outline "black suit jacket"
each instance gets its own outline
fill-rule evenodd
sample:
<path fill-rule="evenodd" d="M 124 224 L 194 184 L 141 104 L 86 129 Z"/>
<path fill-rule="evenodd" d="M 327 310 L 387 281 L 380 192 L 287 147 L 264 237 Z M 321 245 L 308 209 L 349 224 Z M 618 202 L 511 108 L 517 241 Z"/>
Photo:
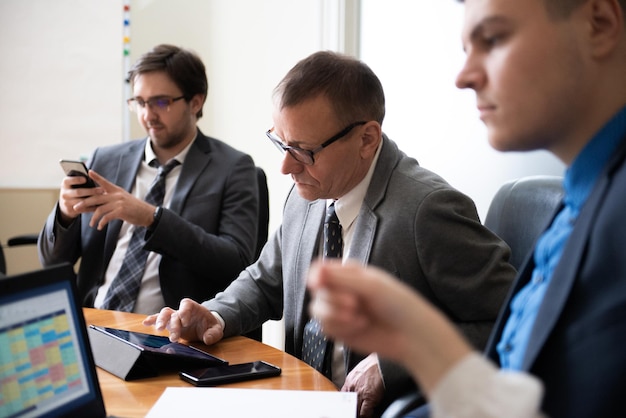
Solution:
<path fill-rule="evenodd" d="M 216 139 L 208 137 L 199 132 L 186 157 L 169 209 L 164 209 L 160 221 L 154 230 L 146 235 L 145 249 L 159 253 L 162 257 L 159 267 L 160 285 L 166 305 L 176 307 L 182 298 L 187 297 L 200 301 L 210 298 L 223 289 L 253 260 L 257 238 L 259 205 L 256 168 L 251 157 Z M 116 245 L 122 222 L 118 220 L 111 222 L 101 232 L 89 226 L 91 214 L 80 215 L 66 230 L 57 223 L 58 203 L 41 232 L 38 244 L 41 262 L 45 265 L 66 261 L 74 263 L 81 258 L 77 279 L 79 296 L 85 306 L 92 306 L 98 287 L 104 282 L 104 275 Z M 96 149 L 87 165 L 112 182 L 130 191 L 134 185 L 136 174 L 143 159 L 146 138 Z"/>

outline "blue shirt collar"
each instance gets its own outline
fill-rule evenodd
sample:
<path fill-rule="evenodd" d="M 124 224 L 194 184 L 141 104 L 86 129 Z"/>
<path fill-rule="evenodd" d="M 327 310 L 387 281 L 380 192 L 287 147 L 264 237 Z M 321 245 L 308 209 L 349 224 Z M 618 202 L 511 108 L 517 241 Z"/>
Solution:
<path fill-rule="evenodd" d="M 565 197 L 565 204 L 573 208 L 578 211 L 585 202 L 601 172 L 626 134 L 626 107 L 624 107 L 588 142 L 565 173 L 564 181 Z"/>

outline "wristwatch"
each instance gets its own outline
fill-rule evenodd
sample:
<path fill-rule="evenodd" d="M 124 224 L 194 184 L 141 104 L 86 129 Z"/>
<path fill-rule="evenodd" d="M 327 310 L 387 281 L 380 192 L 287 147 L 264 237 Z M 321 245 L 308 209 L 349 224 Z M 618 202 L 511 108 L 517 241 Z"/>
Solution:
<path fill-rule="evenodd" d="M 153 214 L 153 220 L 152 224 L 147 228 L 150 230 L 154 230 L 156 227 L 161 217 L 162 213 L 162 208 L 161 206 L 157 206 Z"/>

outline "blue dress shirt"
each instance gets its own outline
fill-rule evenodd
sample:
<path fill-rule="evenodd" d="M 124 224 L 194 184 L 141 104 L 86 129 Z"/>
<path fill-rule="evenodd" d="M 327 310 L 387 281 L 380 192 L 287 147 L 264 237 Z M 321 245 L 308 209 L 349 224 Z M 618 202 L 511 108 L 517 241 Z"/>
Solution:
<path fill-rule="evenodd" d="M 502 369 L 521 370 L 524 355 L 540 307 L 554 271 L 557 265 L 579 213 L 603 169 L 626 133 L 626 106 L 593 137 L 566 171 L 564 179 L 564 207 L 557 215 L 551 225 L 538 240 L 533 254 L 535 266 L 530 280 L 510 301 L 510 314 L 497 347 Z"/>

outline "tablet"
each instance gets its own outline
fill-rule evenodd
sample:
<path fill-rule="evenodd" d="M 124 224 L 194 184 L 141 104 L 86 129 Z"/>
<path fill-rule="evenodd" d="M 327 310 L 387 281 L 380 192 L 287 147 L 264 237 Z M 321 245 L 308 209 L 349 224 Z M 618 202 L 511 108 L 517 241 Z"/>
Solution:
<path fill-rule="evenodd" d="M 227 364 L 229 362 L 189 345 L 170 341 L 168 337 L 124 330 L 114 328 L 89 325 L 90 335 L 97 365 L 127 381 L 134 378 L 128 374 L 133 374 L 131 369 L 135 369 L 136 378 L 155 376 L 159 371 L 184 370 L 195 367 L 209 367 Z M 123 354 L 127 357 L 136 357 L 133 364 L 124 365 L 120 358 Z"/>

